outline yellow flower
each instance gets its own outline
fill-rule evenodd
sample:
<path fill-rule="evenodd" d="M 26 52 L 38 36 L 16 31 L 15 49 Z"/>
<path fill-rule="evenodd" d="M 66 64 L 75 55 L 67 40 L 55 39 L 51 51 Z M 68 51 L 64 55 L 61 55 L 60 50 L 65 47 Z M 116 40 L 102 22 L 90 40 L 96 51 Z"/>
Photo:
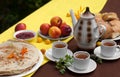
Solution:
<path fill-rule="evenodd" d="M 75 13 L 76 18 L 79 19 L 81 14 L 85 9 L 85 7 L 80 6 L 80 7 Z M 66 17 L 70 17 L 70 13 L 68 13 L 67 12 Z"/>
<path fill-rule="evenodd" d="M 85 7 L 80 6 L 80 7 L 79 11 L 82 12 L 85 10 Z"/>
<path fill-rule="evenodd" d="M 70 17 L 70 13 L 68 13 L 67 12 L 66 17 Z"/>

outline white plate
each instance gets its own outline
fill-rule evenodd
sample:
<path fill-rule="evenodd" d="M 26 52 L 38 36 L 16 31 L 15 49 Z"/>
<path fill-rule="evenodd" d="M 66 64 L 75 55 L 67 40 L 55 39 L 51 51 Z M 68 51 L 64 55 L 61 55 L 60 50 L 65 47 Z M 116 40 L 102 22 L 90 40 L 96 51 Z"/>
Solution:
<path fill-rule="evenodd" d="M 112 39 L 110 39 L 115 41 L 116 40 L 120 40 L 120 36 L 116 36 L 118 37 Z"/>
<path fill-rule="evenodd" d="M 85 70 L 80 70 L 76 69 L 72 64 L 70 67 L 67 67 L 69 70 L 75 73 L 82 74 L 89 73 L 95 70 L 97 66 L 96 62 L 94 60 L 90 59 L 90 63 L 87 69 Z"/>
<path fill-rule="evenodd" d="M 94 50 L 94 54 L 98 57 L 105 60 L 115 60 L 120 58 L 120 51 L 117 47 L 116 51 L 117 50 L 115 54 L 116 55 L 114 55 L 111 57 L 106 57 L 101 55 L 101 50 L 100 45 L 98 48 L 97 46 Z"/>
<path fill-rule="evenodd" d="M 54 58 L 52 55 L 52 49 L 51 48 L 49 49 L 45 52 L 46 57 L 50 60 L 53 61 L 58 61 L 60 59 L 58 58 Z M 67 52 L 68 55 L 73 56 L 73 55 L 72 51 L 68 49 Z"/>
<path fill-rule="evenodd" d="M 69 36 L 57 38 L 51 38 L 50 36 L 46 36 L 40 33 L 42 32 L 38 31 L 38 35 L 42 37 L 43 38 L 53 40 L 61 40 L 69 38 L 72 34 L 72 31 L 71 34 Z"/>
<path fill-rule="evenodd" d="M 27 75 L 31 73 L 36 71 L 41 65 L 43 61 L 43 56 L 41 52 L 39 51 L 38 51 L 40 58 L 37 64 L 30 70 L 26 72 L 20 74 L 9 76 L 2 76 L 3 77 L 22 77 Z M 1 77 L 1 76 L 0 76 L 0 77 Z"/>

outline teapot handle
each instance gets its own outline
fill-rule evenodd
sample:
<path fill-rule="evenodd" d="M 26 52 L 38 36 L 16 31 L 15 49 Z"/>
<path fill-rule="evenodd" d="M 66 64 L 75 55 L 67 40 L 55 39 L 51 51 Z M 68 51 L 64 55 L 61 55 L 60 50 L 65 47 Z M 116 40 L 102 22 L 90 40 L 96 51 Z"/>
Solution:
<path fill-rule="evenodd" d="M 101 37 L 106 31 L 106 27 L 100 23 L 99 22 L 98 26 L 100 33 L 99 37 Z"/>

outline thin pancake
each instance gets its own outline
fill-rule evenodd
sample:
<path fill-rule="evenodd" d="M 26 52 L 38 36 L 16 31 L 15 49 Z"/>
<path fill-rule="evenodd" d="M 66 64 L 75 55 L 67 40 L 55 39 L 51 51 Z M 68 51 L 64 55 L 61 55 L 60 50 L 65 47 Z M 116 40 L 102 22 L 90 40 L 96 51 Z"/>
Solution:
<path fill-rule="evenodd" d="M 1 44 L 0 45 L 0 75 L 8 75 L 19 74 L 25 72 L 29 70 L 38 62 L 39 58 L 38 49 L 34 46 L 28 43 L 22 41 L 16 40 L 10 40 Z"/>

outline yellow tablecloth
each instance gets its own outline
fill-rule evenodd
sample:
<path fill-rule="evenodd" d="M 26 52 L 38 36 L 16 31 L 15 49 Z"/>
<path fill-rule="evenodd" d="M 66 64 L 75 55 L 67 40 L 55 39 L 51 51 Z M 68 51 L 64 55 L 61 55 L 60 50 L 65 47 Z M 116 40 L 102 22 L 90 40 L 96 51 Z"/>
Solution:
<path fill-rule="evenodd" d="M 72 26 L 71 18 L 70 17 L 66 17 L 66 15 L 69 11 L 70 9 L 74 9 L 72 10 L 76 11 L 81 8 L 80 7 L 80 6 L 84 7 L 89 6 L 91 11 L 91 12 L 96 13 L 100 12 L 104 6 L 107 1 L 108 0 L 53 0 L 51 1 L 45 5 L 41 7 L 37 10 L 26 17 L 20 21 L 18 23 L 21 22 L 25 23 L 27 25 L 27 29 L 30 30 L 34 30 L 32 31 L 38 32 L 40 25 L 41 24 L 47 22 L 45 23 L 50 23 L 50 19 L 54 16 L 60 16 L 63 20 L 64 21 L 68 24 Z M 1 34 L 0 35 L 0 43 L 1 43 L 9 39 L 13 38 L 14 30 L 15 26 L 17 23 L 14 25 L 7 30 L 5 31 Z M 48 45 L 46 45 L 44 41 L 41 43 L 37 43 L 35 39 L 34 41 L 30 42 L 34 45 L 39 49 L 43 48 L 47 49 L 51 48 L 51 45 L 52 43 Z M 44 64 L 49 61 L 48 59 L 44 58 L 43 64 Z M 62 41 L 67 42 L 72 38 L 72 37 L 69 38 L 65 40 Z M 27 76 L 24 77 L 30 77 L 35 73 L 33 73 Z"/>

